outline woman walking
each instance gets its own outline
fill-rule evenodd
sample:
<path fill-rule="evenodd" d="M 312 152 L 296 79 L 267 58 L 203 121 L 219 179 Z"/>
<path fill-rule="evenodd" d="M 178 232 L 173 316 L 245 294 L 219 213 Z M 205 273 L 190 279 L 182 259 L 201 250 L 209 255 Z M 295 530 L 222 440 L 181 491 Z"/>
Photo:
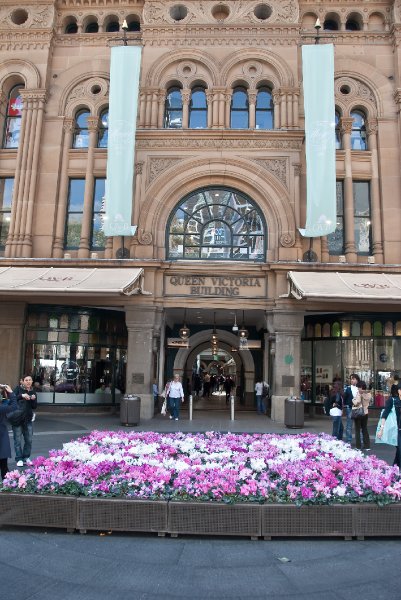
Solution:
<path fill-rule="evenodd" d="M 180 401 L 184 402 L 184 394 L 182 384 L 181 384 L 179 375 L 175 373 L 173 380 L 170 385 L 169 392 L 170 408 L 171 414 L 171 418 L 177 421 L 179 420 L 179 415 Z"/>
<path fill-rule="evenodd" d="M 8 458 L 11 458 L 11 449 L 8 432 L 7 415 L 18 409 L 16 398 L 10 386 L 5 385 L 0 387 L 0 398 L 3 399 L 3 393 L 5 393 L 8 401 L 4 401 L 0 403 L 0 467 L 1 477 L 3 480 L 8 470 Z"/>
<path fill-rule="evenodd" d="M 381 420 L 380 428 L 376 435 L 380 439 L 382 436 L 385 422 L 394 406 L 397 420 L 398 430 L 398 443 L 394 460 L 393 465 L 397 465 L 401 470 L 401 384 L 391 386 L 391 396 L 387 399 L 386 403 Z"/>
<path fill-rule="evenodd" d="M 372 396 L 371 392 L 366 389 L 367 387 L 365 382 L 360 382 L 357 395 L 352 401 L 352 410 L 362 409 L 364 414 L 353 419 L 355 424 L 355 443 L 357 449 L 361 449 L 361 431 L 362 429 L 363 446 L 365 450 L 370 451 L 370 439 L 367 426 L 368 420 L 368 408 L 371 402 Z"/>

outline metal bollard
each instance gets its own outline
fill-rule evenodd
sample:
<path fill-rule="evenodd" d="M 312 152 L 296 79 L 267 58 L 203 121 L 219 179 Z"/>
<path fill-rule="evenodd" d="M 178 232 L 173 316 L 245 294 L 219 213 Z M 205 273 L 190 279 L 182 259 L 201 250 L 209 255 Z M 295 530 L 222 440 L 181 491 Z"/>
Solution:
<path fill-rule="evenodd" d="M 190 395 L 189 396 L 189 420 L 192 421 L 193 419 L 193 398 L 192 394 Z"/>
<path fill-rule="evenodd" d="M 234 395 L 231 395 L 230 398 L 230 418 L 232 421 L 235 420 L 235 399 Z"/>

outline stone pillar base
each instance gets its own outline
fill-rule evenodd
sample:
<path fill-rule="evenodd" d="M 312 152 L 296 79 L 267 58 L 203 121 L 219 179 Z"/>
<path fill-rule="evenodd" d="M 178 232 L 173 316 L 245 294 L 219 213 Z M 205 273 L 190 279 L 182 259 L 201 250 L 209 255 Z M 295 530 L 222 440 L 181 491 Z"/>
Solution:
<path fill-rule="evenodd" d="M 284 423 L 284 419 L 285 401 L 288 396 L 282 396 L 272 395 L 271 417 L 272 421 L 279 423 Z"/>
<path fill-rule="evenodd" d="M 141 399 L 140 419 L 143 420 L 150 419 L 154 417 L 154 401 L 153 394 L 147 394 L 139 393 L 137 394 Z"/>

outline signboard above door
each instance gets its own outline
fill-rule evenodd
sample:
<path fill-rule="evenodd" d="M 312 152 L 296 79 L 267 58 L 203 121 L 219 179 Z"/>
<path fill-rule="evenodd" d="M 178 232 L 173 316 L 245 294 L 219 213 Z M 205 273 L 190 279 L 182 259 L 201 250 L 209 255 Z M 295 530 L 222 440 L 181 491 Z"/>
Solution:
<path fill-rule="evenodd" d="M 176 275 L 169 274 L 164 276 L 164 296 L 220 297 L 236 299 L 241 298 L 265 298 L 267 294 L 267 282 L 265 277 L 237 275 L 220 275 L 174 274 Z"/>

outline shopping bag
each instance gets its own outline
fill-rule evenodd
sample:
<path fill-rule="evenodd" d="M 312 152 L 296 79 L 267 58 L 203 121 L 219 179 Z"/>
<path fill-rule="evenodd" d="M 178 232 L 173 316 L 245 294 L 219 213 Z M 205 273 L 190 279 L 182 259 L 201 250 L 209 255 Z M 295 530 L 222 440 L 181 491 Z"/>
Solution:
<path fill-rule="evenodd" d="M 165 399 L 162 405 L 161 409 L 161 413 L 162 415 L 166 415 L 167 411 L 167 400 Z"/>
<path fill-rule="evenodd" d="M 382 410 L 376 432 L 375 443 L 383 443 L 395 446 L 399 445 L 398 444 L 398 427 L 396 414 L 395 410 L 394 403 L 392 409 L 390 413 L 385 421 L 383 432 L 380 439 L 377 435 L 380 429 L 382 416 L 384 410 Z"/>

